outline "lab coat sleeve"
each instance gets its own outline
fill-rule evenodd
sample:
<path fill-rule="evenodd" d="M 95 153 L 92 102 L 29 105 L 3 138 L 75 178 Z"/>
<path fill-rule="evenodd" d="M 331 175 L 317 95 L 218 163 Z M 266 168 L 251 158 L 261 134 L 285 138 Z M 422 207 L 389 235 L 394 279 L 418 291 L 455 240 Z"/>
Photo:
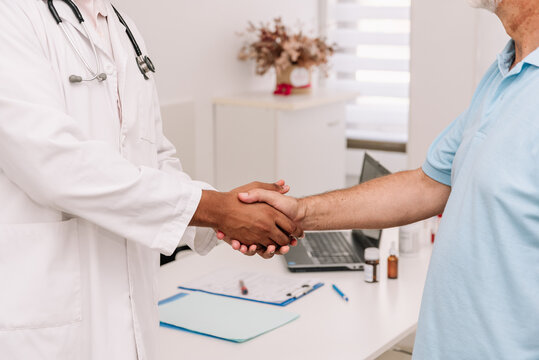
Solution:
<path fill-rule="evenodd" d="M 180 160 L 176 155 L 176 149 L 172 143 L 164 136 L 162 120 L 157 92 L 154 88 L 154 94 L 153 98 L 156 117 L 155 122 L 157 138 L 158 163 L 161 170 L 173 176 L 178 177 L 179 181 L 185 182 L 188 181 L 204 190 L 215 190 L 212 186 L 204 182 L 191 180 L 190 176 L 184 172 Z M 196 227 L 188 227 L 181 238 L 180 245 L 184 244 L 203 256 L 213 249 L 218 242 L 213 229 Z"/>
<path fill-rule="evenodd" d="M 47 39 L 37 9 L 33 9 L 26 1 L 2 1 L 0 5 L 0 89 L 0 169 L 35 202 L 87 220 L 120 236 L 166 254 L 172 254 L 197 208 L 201 195 L 201 187 L 186 179 L 181 179 L 162 170 L 135 166 L 121 156 L 117 150 L 107 143 L 86 138 L 76 121 L 66 114 L 60 81 L 48 54 Z"/>

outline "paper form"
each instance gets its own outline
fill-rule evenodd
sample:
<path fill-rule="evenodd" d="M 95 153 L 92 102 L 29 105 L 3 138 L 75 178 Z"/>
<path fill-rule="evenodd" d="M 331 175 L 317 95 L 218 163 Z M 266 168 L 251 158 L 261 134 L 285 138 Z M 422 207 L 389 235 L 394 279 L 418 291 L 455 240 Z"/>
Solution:
<path fill-rule="evenodd" d="M 239 270 L 227 269 L 223 269 L 211 273 L 186 283 L 181 284 L 180 288 L 192 290 L 197 290 L 211 293 L 241 298 L 268 303 L 281 304 L 301 296 L 321 285 L 320 281 L 313 279 L 304 279 L 293 277 L 281 276 L 270 274 L 247 272 Z M 248 295 L 242 295 L 241 288 L 239 284 L 242 279 L 248 290 Z"/>

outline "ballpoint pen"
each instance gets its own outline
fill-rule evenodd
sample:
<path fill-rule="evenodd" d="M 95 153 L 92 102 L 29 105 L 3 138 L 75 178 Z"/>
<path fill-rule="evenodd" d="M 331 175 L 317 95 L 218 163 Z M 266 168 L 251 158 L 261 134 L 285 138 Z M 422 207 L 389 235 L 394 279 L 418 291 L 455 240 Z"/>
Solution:
<path fill-rule="evenodd" d="M 340 296 L 347 302 L 349 301 L 348 297 L 334 284 L 333 283 L 332 287 L 339 295 Z"/>
<path fill-rule="evenodd" d="M 239 284 L 241 291 L 242 295 L 246 295 L 248 294 L 248 290 L 246 286 L 245 285 L 243 280 L 239 280 Z"/>

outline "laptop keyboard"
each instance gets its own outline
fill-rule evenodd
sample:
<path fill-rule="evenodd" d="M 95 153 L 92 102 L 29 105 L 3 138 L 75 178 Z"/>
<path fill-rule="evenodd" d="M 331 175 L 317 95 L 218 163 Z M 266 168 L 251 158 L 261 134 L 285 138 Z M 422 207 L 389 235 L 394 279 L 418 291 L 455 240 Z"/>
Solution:
<path fill-rule="evenodd" d="M 314 232 L 312 233 L 308 233 L 305 244 L 312 258 L 317 260 L 321 264 L 331 264 L 354 263 L 362 262 L 353 249 L 351 245 L 341 232 Z"/>

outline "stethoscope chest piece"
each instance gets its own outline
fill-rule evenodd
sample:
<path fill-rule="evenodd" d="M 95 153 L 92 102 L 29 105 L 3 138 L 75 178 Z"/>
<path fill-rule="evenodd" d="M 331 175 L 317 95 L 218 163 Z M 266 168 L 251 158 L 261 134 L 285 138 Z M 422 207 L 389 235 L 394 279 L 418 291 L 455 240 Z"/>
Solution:
<path fill-rule="evenodd" d="M 144 78 L 144 79 L 149 80 L 148 73 L 153 72 L 155 73 L 155 67 L 153 63 L 149 57 L 140 55 L 136 57 L 137 64 Z"/>

